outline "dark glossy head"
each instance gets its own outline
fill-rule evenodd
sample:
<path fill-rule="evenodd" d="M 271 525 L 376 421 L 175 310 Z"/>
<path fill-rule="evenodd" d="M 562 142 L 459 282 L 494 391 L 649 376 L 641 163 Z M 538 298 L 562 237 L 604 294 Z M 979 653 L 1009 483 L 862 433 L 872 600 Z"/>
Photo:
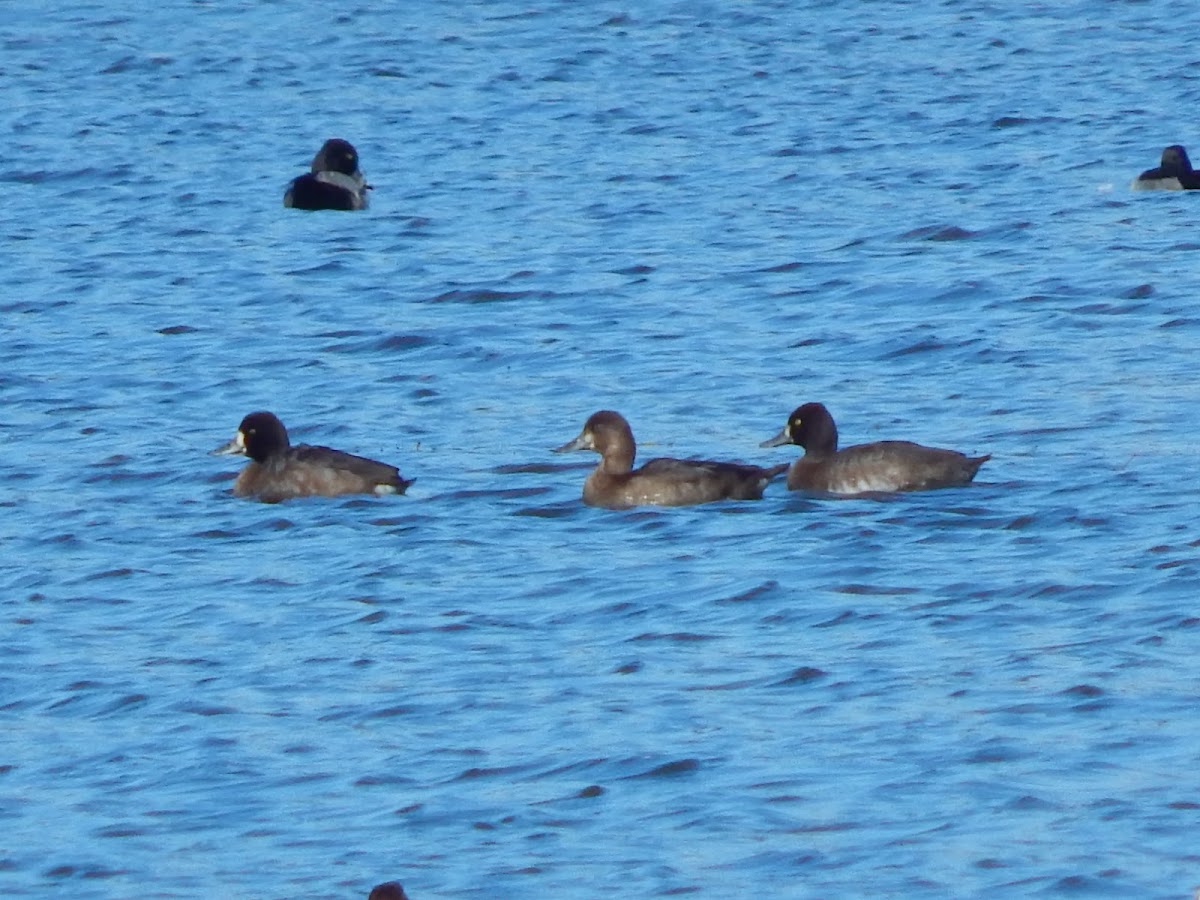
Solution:
<path fill-rule="evenodd" d="M 343 174 L 353 176 L 359 174 L 359 157 L 357 151 L 351 143 L 343 139 L 328 139 L 316 154 L 311 165 L 311 170 L 314 174 L 325 171 L 330 172 L 339 172 Z"/>
<path fill-rule="evenodd" d="M 376 885 L 371 891 L 367 900 L 408 900 L 407 896 L 404 891 L 400 883 L 396 881 Z"/>
<path fill-rule="evenodd" d="M 1163 150 L 1160 165 L 1164 175 L 1176 175 L 1189 173 L 1193 171 L 1188 155 L 1184 147 L 1180 145 L 1170 145 Z"/>
<path fill-rule="evenodd" d="M 283 423 L 273 414 L 264 410 L 246 415 L 240 424 L 237 432 L 231 441 L 213 451 L 213 455 L 245 455 L 260 463 L 265 462 L 268 458 L 284 453 L 289 449 L 290 443 L 287 431 Z"/>
<path fill-rule="evenodd" d="M 554 449 L 554 453 L 581 450 L 592 450 L 607 458 L 621 459 L 627 466 L 632 466 L 636 451 L 633 434 L 627 420 L 619 413 L 609 410 L 601 410 L 591 415 L 585 424 L 582 431 L 574 440 Z"/>
<path fill-rule="evenodd" d="M 802 405 L 793 411 L 782 431 L 776 436 L 761 443 L 760 446 L 771 447 L 787 444 L 796 444 L 813 453 L 832 453 L 837 450 L 838 436 L 836 425 L 831 415 L 822 403 L 810 402 Z"/>

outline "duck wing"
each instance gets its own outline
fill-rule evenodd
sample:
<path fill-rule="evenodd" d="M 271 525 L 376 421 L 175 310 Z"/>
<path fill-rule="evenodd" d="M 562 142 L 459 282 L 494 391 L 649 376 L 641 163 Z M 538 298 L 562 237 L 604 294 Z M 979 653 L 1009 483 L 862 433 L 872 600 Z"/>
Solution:
<path fill-rule="evenodd" d="M 787 470 L 787 464 L 765 468 L 753 465 L 721 461 L 691 459 L 657 458 L 649 461 L 633 474 L 642 482 L 660 484 L 664 493 L 671 494 L 679 498 L 678 505 L 707 502 L 723 499 L 760 499 L 767 484 L 773 479 Z"/>
<path fill-rule="evenodd" d="M 329 473 L 328 480 L 345 488 L 333 493 L 373 492 L 379 489 L 390 489 L 396 493 L 402 493 L 413 483 L 413 479 L 404 479 L 397 467 L 383 462 L 322 446 L 310 445 L 297 445 L 290 450 L 289 456 L 296 464 L 310 471 L 323 471 Z"/>
<path fill-rule="evenodd" d="M 953 450 L 930 447 L 907 441 L 881 441 L 846 448 L 823 459 L 811 460 L 802 457 L 792 469 L 805 479 L 798 487 L 838 494 L 905 492 L 968 484 L 990 456 L 970 457 Z M 795 479 L 789 476 L 789 487 Z"/>

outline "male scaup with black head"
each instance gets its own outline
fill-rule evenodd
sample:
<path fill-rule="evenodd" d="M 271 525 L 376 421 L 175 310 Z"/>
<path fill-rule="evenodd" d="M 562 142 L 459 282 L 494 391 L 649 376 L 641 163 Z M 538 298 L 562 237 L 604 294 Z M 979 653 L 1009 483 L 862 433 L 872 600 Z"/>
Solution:
<path fill-rule="evenodd" d="M 1159 167 L 1142 172 L 1130 187 L 1135 190 L 1191 190 L 1200 189 L 1200 174 L 1194 170 L 1184 146 L 1178 145 L 1170 145 L 1163 150 Z"/>
<path fill-rule="evenodd" d="M 310 173 L 294 178 L 285 193 L 284 207 L 308 210 L 360 210 L 368 207 L 367 190 L 371 189 L 359 167 L 359 156 L 353 145 L 344 139 L 334 138 L 326 141 L 314 157 Z"/>
<path fill-rule="evenodd" d="M 393 881 L 376 885 L 371 891 L 367 900 L 408 900 L 401 883 Z"/>
<path fill-rule="evenodd" d="M 269 503 L 309 496 L 334 496 L 363 493 L 386 494 L 403 494 L 412 481 L 403 479 L 395 466 L 321 446 L 291 445 L 286 428 L 273 413 L 261 411 L 245 415 L 233 440 L 211 452 L 215 455 L 247 455 L 252 461 L 240 473 L 233 487 L 234 496 L 255 498 Z"/>
<path fill-rule="evenodd" d="M 643 505 L 680 506 L 729 499 L 760 499 L 767 484 L 788 468 L 786 464 L 769 468 L 726 462 L 656 458 L 634 471 L 636 445 L 628 421 L 616 411 L 604 410 L 592 414 L 577 438 L 553 451 L 593 450 L 601 455 L 601 462 L 585 481 L 582 500 L 589 505 L 620 509 Z"/>
<path fill-rule="evenodd" d="M 972 458 L 953 450 L 929 447 L 907 441 L 881 441 L 838 450 L 838 432 L 832 416 L 823 404 L 810 401 L 793 411 L 781 433 L 761 444 L 765 448 L 795 443 L 807 452 L 792 464 L 788 474 L 787 485 L 790 490 L 842 495 L 912 491 L 964 485 L 970 482 L 990 455 Z"/>

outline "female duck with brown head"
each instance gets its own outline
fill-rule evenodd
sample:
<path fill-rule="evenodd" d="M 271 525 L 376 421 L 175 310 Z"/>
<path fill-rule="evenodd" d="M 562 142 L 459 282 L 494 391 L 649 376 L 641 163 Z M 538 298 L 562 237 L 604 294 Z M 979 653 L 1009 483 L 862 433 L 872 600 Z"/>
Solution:
<path fill-rule="evenodd" d="M 764 468 L 736 463 L 666 458 L 653 459 L 638 469 L 633 469 L 636 446 L 630 426 L 624 417 L 615 411 L 603 410 L 591 415 L 578 437 L 553 451 L 593 450 L 601 455 L 601 462 L 585 481 L 582 500 L 588 505 L 612 508 L 627 508 L 642 505 L 680 506 L 729 499 L 760 499 L 768 482 L 786 470 L 787 465 Z"/>
<path fill-rule="evenodd" d="M 990 455 L 971 458 L 952 450 L 929 447 L 907 441 L 882 441 L 848 447 L 839 451 L 837 426 L 824 404 L 809 402 L 793 411 L 781 433 L 761 444 L 764 448 L 796 443 L 807 452 L 790 466 L 787 482 L 788 489 L 839 495 L 912 491 L 964 485 L 970 482 Z"/>
<path fill-rule="evenodd" d="M 253 461 L 240 472 L 233 488 L 234 496 L 255 498 L 265 502 L 275 502 L 307 496 L 335 496 L 360 493 L 403 494 L 412 481 L 402 478 L 398 469 L 388 464 L 321 446 L 291 445 L 286 428 L 280 420 L 270 412 L 261 411 L 247 415 L 242 421 L 233 440 L 211 452 L 215 455 L 246 455 Z"/>

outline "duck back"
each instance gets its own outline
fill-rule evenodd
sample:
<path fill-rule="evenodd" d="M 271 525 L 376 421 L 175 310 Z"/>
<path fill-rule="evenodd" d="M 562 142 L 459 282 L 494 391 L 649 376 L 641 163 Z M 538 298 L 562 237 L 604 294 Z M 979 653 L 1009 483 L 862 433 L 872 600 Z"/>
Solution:
<path fill-rule="evenodd" d="M 760 500 L 768 483 L 788 469 L 787 464 L 765 468 L 737 463 L 702 460 L 684 460 L 669 458 L 656 458 L 634 471 L 618 474 L 609 473 L 599 466 L 585 482 L 583 500 L 590 505 L 620 508 L 644 505 L 677 506 L 692 505 L 728 499 L 741 500 Z"/>
<path fill-rule="evenodd" d="M 368 206 L 364 187 L 350 176 L 339 173 L 322 172 L 315 174 L 305 174 L 294 179 L 285 194 L 284 207 L 306 210 L 328 210 L 351 211 L 364 209 Z"/>
<path fill-rule="evenodd" d="M 828 455 L 815 457 L 810 453 L 795 461 L 790 468 L 787 482 L 789 489 L 835 494 L 853 494 L 915 491 L 964 485 L 972 481 L 983 464 L 991 456 L 970 457 L 953 450 L 930 447 L 907 441 L 881 441 L 875 443 L 853 446 Z"/>
<path fill-rule="evenodd" d="M 242 471 L 234 485 L 234 494 L 240 496 L 253 496 L 266 502 L 275 502 L 309 496 L 323 496 L 330 497 L 356 493 L 403 494 L 413 481 L 403 478 L 395 466 L 322 446 L 298 445 L 262 463 L 252 462 Z"/>

